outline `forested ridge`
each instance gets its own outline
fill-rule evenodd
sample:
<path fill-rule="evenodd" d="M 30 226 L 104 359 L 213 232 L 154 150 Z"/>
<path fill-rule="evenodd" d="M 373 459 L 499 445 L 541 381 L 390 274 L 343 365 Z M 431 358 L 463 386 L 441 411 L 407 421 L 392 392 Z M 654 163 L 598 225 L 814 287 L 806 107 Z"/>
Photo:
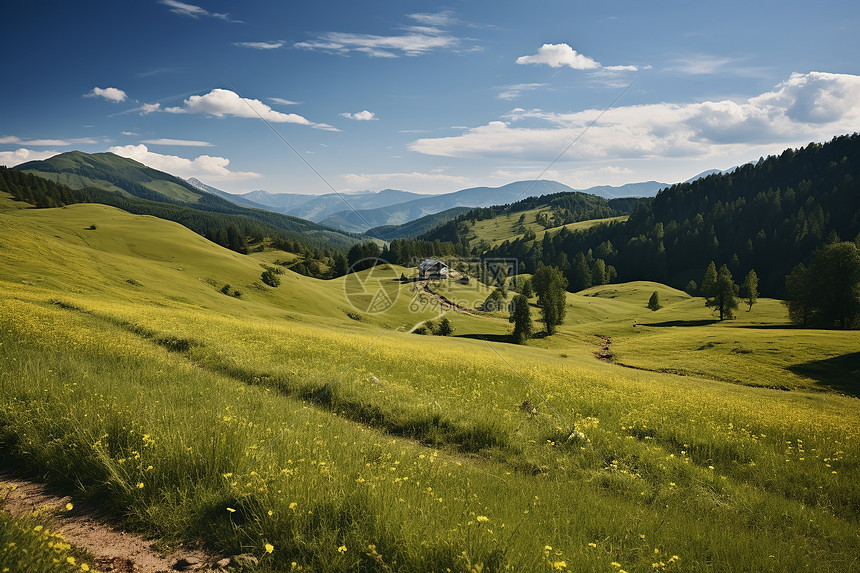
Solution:
<path fill-rule="evenodd" d="M 827 241 L 856 239 L 860 229 L 860 134 L 836 137 L 826 144 L 814 143 L 742 166 L 729 173 L 711 175 L 693 182 L 674 185 L 661 191 L 655 198 L 641 201 L 626 222 L 613 223 L 575 232 L 562 230 L 536 242 L 525 237 L 504 243 L 483 253 L 485 257 L 516 257 L 529 273 L 540 263 L 561 267 L 574 290 L 602 282 L 608 268 L 613 268 L 618 281 L 653 280 L 681 288 L 691 279 L 700 280 L 703 269 L 712 261 L 726 265 L 737 278 L 754 268 L 760 278 L 761 292 L 767 296 L 783 296 L 786 275 L 799 263 L 808 262 L 813 252 Z"/>
<path fill-rule="evenodd" d="M 306 254 L 315 251 L 336 248 L 326 237 L 315 237 L 311 234 L 317 229 L 306 229 L 299 225 L 295 228 L 290 228 L 290 217 L 258 210 L 259 219 L 253 219 L 242 212 L 244 208 L 223 208 L 217 197 L 202 196 L 193 206 L 161 196 L 155 200 L 121 195 L 115 192 L 92 187 L 76 190 L 32 174 L 0 166 L 0 190 L 11 194 L 15 199 L 29 203 L 41 208 L 59 207 L 76 203 L 98 203 L 110 205 L 134 214 L 149 215 L 176 222 L 224 247 L 243 253 L 248 251 L 248 240 L 260 242 L 263 238 L 270 238 L 279 246 L 291 252 Z M 140 187 L 142 195 L 155 195 L 152 191 Z"/>

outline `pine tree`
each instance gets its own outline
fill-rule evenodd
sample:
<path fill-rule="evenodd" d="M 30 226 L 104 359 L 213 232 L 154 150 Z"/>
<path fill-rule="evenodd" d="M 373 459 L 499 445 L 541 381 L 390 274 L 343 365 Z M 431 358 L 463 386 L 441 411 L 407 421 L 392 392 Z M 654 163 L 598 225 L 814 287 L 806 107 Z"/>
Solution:
<path fill-rule="evenodd" d="M 650 310 L 655 311 L 659 310 L 662 306 L 659 300 L 659 296 L 657 291 L 654 291 L 650 298 L 647 306 Z"/>
<path fill-rule="evenodd" d="M 746 276 L 743 283 L 742 288 L 743 295 L 749 305 L 748 313 L 751 309 L 754 303 L 756 303 L 759 295 L 758 288 L 758 284 L 759 282 L 758 277 L 754 270 L 751 269 Z"/>
<path fill-rule="evenodd" d="M 514 330 L 512 336 L 515 343 L 522 344 L 533 335 L 533 328 L 531 314 L 528 299 L 522 294 L 518 294 L 513 299 L 509 321 L 514 324 Z"/>
<path fill-rule="evenodd" d="M 719 313 L 720 320 L 730 319 L 734 318 L 734 312 L 738 307 L 738 301 L 737 297 L 739 289 L 738 285 L 734 283 L 731 273 L 726 265 L 722 265 L 717 274 L 716 282 L 711 295 L 706 301 L 706 306 L 716 308 Z"/>
<path fill-rule="evenodd" d="M 531 298 L 535 296 L 531 280 L 526 278 L 522 283 L 521 290 L 520 288 L 520 293 L 527 298 Z"/>
<path fill-rule="evenodd" d="M 563 323 L 566 310 L 566 290 L 568 282 L 559 269 L 555 267 L 541 266 L 535 273 L 532 280 L 534 288 L 538 296 L 538 304 L 542 311 L 542 319 L 545 324 L 548 335 L 554 334 L 556 326 Z"/>
<path fill-rule="evenodd" d="M 715 264 L 712 260 L 706 268 L 699 291 L 701 295 L 707 298 L 713 297 L 714 295 L 717 283 L 717 272 Z"/>

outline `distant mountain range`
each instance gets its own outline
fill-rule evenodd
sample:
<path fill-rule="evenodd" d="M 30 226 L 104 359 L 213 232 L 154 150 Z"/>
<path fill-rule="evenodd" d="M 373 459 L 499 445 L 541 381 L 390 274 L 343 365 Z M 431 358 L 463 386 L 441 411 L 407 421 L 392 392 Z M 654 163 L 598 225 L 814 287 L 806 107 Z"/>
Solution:
<path fill-rule="evenodd" d="M 609 199 L 624 197 L 650 197 L 670 184 L 653 181 L 632 183 L 616 187 L 606 185 L 577 190 L 559 182 L 543 180 L 514 182 L 500 187 L 476 187 L 438 195 L 429 195 L 391 189 L 379 191 L 343 194 L 332 193 L 323 195 L 291 194 L 276 194 L 263 191 L 234 195 L 215 189 L 195 180 L 192 184 L 199 188 L 246 206 L 256 206 L 307 219 L 337 230 L 358 233 L 382 227 L 387 229 L 376 232 L 390 238 L 389 233 L 394 232 L 393 226 L 401 226 L 428 216 L 446 214 L 429 220 L 439 225 L 462 213 L 452 210 L 459 207 L 486 207 L 514 202 L 521 199 L 563 192 L 582 192 Z M 425 222 L 415 228 L 427 226 Z"/>

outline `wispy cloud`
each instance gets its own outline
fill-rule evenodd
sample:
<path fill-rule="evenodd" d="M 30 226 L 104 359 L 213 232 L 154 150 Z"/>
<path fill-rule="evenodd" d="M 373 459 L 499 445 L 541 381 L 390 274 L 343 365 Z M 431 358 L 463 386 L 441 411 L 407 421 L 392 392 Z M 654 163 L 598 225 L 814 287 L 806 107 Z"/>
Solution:
<path fill-rule="evenodd" d="M 167 155 L 151 152 L 146 145 L 139 145 L 115 146 L 108 149 L 108 151 L 120 156 L 133 159 L 148 166 L 186 179 L 191 177 L 211 181 L 228 181 L 262 177 L 256 172 L 235 172 L 228 169 L 231 160 L 224 157 L 201 155 L 192 159 L 171 155 Z"/>
<path fill-rule="evenodd" d="M 418 25 L 400 27 L 401 32 L 389 35 L 331 32 L 319 34 L 315 40 L 293 43 L 295 48 L 341 54 L 360 53 L 371 57 L 392 58 L 403 56 L 417 56 L 433 51 L 459 49 L 460 39 L 454 36 L 443 28 L 453 21 L 448 11 L 434 14 L 420 13 L 409 15 Z"/>
<path fill-rule="evenodd" d="M 142 143 L 152 145 L 180 146 L 191 147 L 211 147 L 214 145 L 208 142 L 195 140 L 188 140 L 165 138 L 160 138 L 158 139 L 154 139 L 142 140 Z"/>
<path fill-rule="evenodd" d="M 234 42 L 233 45 L 239 47 L 243 47 L 261 50 L 272 50 L 280 48 L 286 45 L 284 41 L 267 42 L 257 41 L 253 41 L 249 42 Z"/>
<path fill-rule="evenodd" d="M 6 135 L 8 136 L 0 136 L 0 144 L 8 144 L 23 145 L 37 147 L 53 146 L 54 147 L 62 147 L 81 144 L 97 144 L 98 140 L 91 138 L 54 139 L 32 139 L 28 140 L 22 139 L 16 136 Z"/>
<path fill-rule="evenodd" d="M 545 44 L 540 47 L 536 54 L 518 57 L 515 63 L 523 65 L 529 64 L 546 65 L 556 68 L 561 67 L 567 67 L 579 70 L 594 70 L 601 69 L 614 72 L 629 71 L 636 71 L 638 67 L 631 65 L 623 65 L 603 66 L 591 57 L 581 54 L 565 43 L 558 44 Z"/>
<path fill-rule="evenodd" d="M 294 101 L 276 97 L 271 97 L 273 98 L 268 98 L 268 102 L 269 101 L 275 104 L 284 105 L 298 105 L 301 103 Z"/>
<path fill-rule="evenodd" d="M 588 131 L 566 155 L 566 160 L 590 160 L 612 158 L 642 158 L 705 157 L 725 148 L 742 150 L 765 144 L 793 145 L 855 131 L 860 123 L 860 76 L 854 75 L 811 72 L 806 74 L 794 74 L 771 91 L 740 101 L 725 100 L 690 103 L 670 103 L 617 107 L 604 112 L 598 124 L 591 125 L 602 111 L 593 109 L 569 113 L 516 109 L 497 121 L 473 128 L 458 136 L 417 139 L 409 147 L 414 151 L 430 155 L 461 158 L 500 157 L 521 160 L 543 160 L 554 157 L 591 126 Z"/>
<path fill-rule="evenodd" d="M 241 21 L 232 19 L 229 14 L 223 13 L 217 13 L 211 12 L 201 7 L 173 0 L 159 0 L 159 3 L 168 6 L 173 13 L 194 18 L 205 17 L 210 17 L 234 23 L 241 23 Z"/>
<path fill-rule="evenodd" d="M 121 103 L 127 99 L 127 94 L 123 90 L 112 87 L 102 88 L 98 87 L 94 87 L 91 91 L 84 95 L 84 97 L 100 97 L 113 103 Z"/>
<path fill-rule="evenodd" d="M 766 68 L 747 65 L 744 58 L 719 56 L 704 54 L 693 54 L 673 60 L 664 70 L 694 75 L 710 75 L 725 74 L 738 76 L 759 78 L 767 74 Z"/>
<path fill-rule="evenodd" d="M 509 100 L 518 98 L 524 91 L 531 91 L 548 85 L 544 83 L 523 83 L 511 85 L 501 87 L 502 91 L 497 95 L 497 98 L 502 99 Z"/>
<path fill-rule="evenodd" d="M 373 112 L 367 110 L 362 111 L 353 113 L 344 112 L 339 115 L 348 119 L 359 121 L 370 121 L 378 119 Z"/>

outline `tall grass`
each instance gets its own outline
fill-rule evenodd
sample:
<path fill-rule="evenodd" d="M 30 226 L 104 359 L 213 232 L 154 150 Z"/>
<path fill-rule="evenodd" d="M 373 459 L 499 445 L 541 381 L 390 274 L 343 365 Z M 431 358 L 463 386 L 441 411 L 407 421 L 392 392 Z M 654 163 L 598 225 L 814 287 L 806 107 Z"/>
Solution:
<path fill-rule="evenodd" d="M 329 571 L 524 571 L 703 570 L 726 571 L 843 570 L 859 554 L 858 413 L 855 400 L 829 394 L 788 393 L 623 369 L 593 361 L 548 359 L 544 350 L 429 338 L 350 326 L 351 332 L 276 320 L 250 322 L 177 303 L 124 305 L 76 294 L 60 298 L 22 295 L 0 301 L 0 448 L 5 459 L 99 503 L 118 521 L 175 542 L 197 538 L 226 553 L 250 553 L 260 558 L 261 569 Z M 538 405 L 538 415 L 521 412 L 518 405 L 527 399 Z"/>

